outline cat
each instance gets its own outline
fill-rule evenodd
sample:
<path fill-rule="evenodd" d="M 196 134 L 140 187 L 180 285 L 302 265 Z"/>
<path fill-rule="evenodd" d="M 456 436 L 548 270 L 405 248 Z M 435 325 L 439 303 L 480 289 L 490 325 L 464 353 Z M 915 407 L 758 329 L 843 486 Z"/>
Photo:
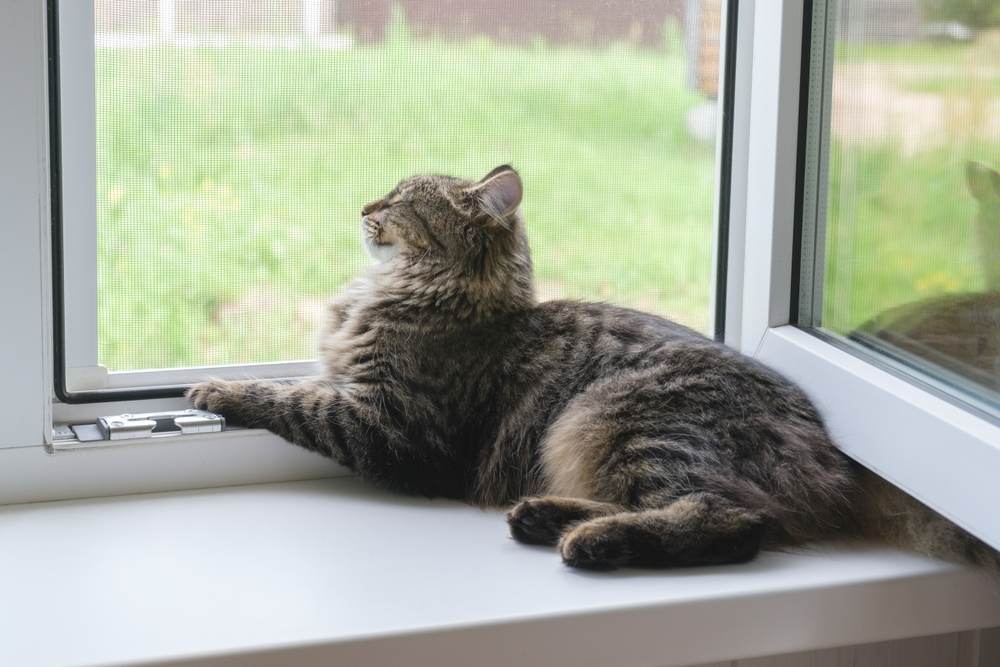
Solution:
<path fill-rule="evenodd" d="M 1000 172 L 979 162 L 971 161 L 966 164 L 966 180 L 967 188 L 977 203 L 977 213 L 974 225 L 977 241 L 976 245 L 980 255 L 980 262 L 983 273 L 986 291 L 1000 292 Z"/>
<path fill-rule="evenodd" d="M 364 244 L 377 263 L 331 303 L 321 341 L 322 377 L 291 385 L 265 381 L 209 381 L 193 386 L 187 395 L 195 407 L 221 413 L 232 423 L 269 430 L 302 447 L 331 457 L 373 483 L 400 492 L 460 499 L 480 506 L 508 508 L 509 533 L 521 543 L 555 545 L 566 565 L 597 570 L 626 566 L 668 567 L 734 563 L 750 560 L 761 550 L 871 532 L 895 535 L 909 544 L 926 537 L 925 551 L 991 564 L 996 555 L 983 544 L 862 470 L 835 447 L 816 409 L 800 389 L 765 366 L 690 329 L 657 316 L 605 304 L 570 301 L 537 302 L 521 204 L 524 184 L 515 169 L 503 164 L 476 182 L 445 176 L 414 176 L 360 211 Z"/>

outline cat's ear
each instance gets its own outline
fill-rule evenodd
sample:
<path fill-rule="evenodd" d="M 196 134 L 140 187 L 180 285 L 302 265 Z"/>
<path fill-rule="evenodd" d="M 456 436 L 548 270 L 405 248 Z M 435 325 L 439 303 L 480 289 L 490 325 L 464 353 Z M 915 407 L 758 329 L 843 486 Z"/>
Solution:
<path fill-rule="evenodd" d="M 493 170 L 477 183 L 465 191 L 472 199 L 475 207 L 494 221 L 505 227 L 509 226 L 508 218 L 517 208 L 521 202 L 523 194 L 523 187 L 520 177 L 516 171 L 508 165 L 503 165 Z"/>
<path fill-rule="evenodd" d="M 971 161 L 966 164 L 966 181 L 968 189 L 977 200 L 983 201 L 1000 198 L 1000 173 L 978 162 Z"/>
<path fill-rule="evenodd" d="M 480 179 L 479 183 L 482 183 L 503 172 L 508 171 L 514 172 L 515 170 L 508 164 L 503 164 L 498 166 L 493 169 L 482 178 Z"/>

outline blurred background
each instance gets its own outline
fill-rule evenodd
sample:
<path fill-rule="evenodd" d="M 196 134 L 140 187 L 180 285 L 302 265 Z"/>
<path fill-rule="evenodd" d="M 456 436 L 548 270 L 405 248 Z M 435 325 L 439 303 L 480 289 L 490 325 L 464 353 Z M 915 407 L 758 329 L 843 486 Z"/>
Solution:
<path fill-rule="evenodd" d="M 96 16 L 100 362 L 114 370 L 312 358 L 314 338 L 325 300 L 367 263 L 358 238 L 359 208 L 414 172 L 435 172 L 477 178 L 506 161 L 518 167 L 527 186 L 523 209 L 533 244 L 540 296 L 601 299 L 653 310 L 706 331 L 711 277 L 715 169 L 714 106 L 718 68 L 720 3 L 670 0 L 449 1 L 241 0 L 97 0 Z"/>
<path fill-rule="evenodd" d="M 831 141 L 824 255 L 818 259 L 823 274 L 822 305 L 816 316 L 823 328 L 864 341 L 912 366 L 926 369 L 952 383 L 991 389 L 993 402 L 1000 398 L 1000 241 L 1000 47 L 1000 4 L 994 0 L 843 0 L 839 3 L 837 42 L 832 76 Z"/>
<path fill-rule="evenodd" d="M 709 333 L 721 3 L 715 0 L 95 0 L 100 360 L 112 370 L 291 360 L 313 357 L 313 337 L 326 299 L 367 264 L 358 237 L 359 208 L 414 172 L 437 172 L 476 178 L 505 161 L 517 166 L 526 183 L 524 210 L 533 247 L 540 296 L 605 300 L 650 310 Z M 842 0 L 837 7 L 837 48 L 833 79 L 830 185 L 824 251 L 822 326 L 846 334 L 888 308 L 919 298 L 987 289 L 989 263 L 978 238 L 988 214 L 965 182 L 968 161 L 1000 167 L 1000 4 L 987 0 Z"/>

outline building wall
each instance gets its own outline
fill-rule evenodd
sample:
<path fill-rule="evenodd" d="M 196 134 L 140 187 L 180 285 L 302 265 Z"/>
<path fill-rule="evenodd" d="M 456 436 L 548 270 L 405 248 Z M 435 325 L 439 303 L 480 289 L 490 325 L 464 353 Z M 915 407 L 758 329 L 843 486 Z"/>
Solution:
<path fill-rule="evenodd" d="M 601 44 L 618 41 L 625 41 L 652 48 L 663 47 L 667 20 L 682 23 L 685 0 L 319 0 L 327 31 L 335 26 L 351 33 L 362 41 L 377 41 L 382 39 L 397 7 L 415 33 L 459 38 L 474 35 L 485 35 L 501 41 L 529 42 L 539 37 L 553 43 Z M 303 0 L 165 0 L 173 5 L 177 31 L 188 33 L 210 32 L 225 33 L 295 32 L 301 24 Z M 151 32 L 156 30 L 161 0 L 94 0 L 97 31 L 101 33 Z"/>
<path fill-rule="evenodd" d="M 668 20 L 682 24 L 685 0 L 435 0 L 341 0 L 338 5 L 338 20 L 363 41 L 380 40 L 393 14 L 393 7 L 398 7 L 413 30 L 421 34 L 434 34 L 451 37 L 486 35 L 501 41 L 525 42 L 540 37 L 552 43 L 574 43 L 597 44 L 619 41 L 625 41 L 659 49 L 664 43 L 664 28 Z"/>

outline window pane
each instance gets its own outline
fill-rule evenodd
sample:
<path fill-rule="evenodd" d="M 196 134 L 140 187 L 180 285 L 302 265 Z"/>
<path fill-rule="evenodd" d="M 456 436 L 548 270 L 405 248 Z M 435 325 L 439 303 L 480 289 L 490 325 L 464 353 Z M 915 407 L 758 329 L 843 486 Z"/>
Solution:
<path fill-rule="evenodd" d="M 721 23 L 720 0 L 599 0 L 440 2 L 417 0 L 95 0 L 100 363 L 114 370 L 310 359 L 325 300 L 367 264 L 359 237 L 360 206 L 386 193 L 401 177 L 428 171 L 478 178 L 500 163 L 518 167 L 527 187 L 523 208 L 533 248 L 540 299 L 570 297 L 611 301 L 661 313 L 706 332 L 709 326 L 715 177 L 715 120 Z"/>
<path fill-rule="evenodd" d="M 825 229 L 820 242 L 823 280 L 817 324 L 995 404 L 1000 388 L 1000 173 L 1000 3 L 950 0 L 866 1 L 839 2 L 830 111 L 829 186 Z"/>

